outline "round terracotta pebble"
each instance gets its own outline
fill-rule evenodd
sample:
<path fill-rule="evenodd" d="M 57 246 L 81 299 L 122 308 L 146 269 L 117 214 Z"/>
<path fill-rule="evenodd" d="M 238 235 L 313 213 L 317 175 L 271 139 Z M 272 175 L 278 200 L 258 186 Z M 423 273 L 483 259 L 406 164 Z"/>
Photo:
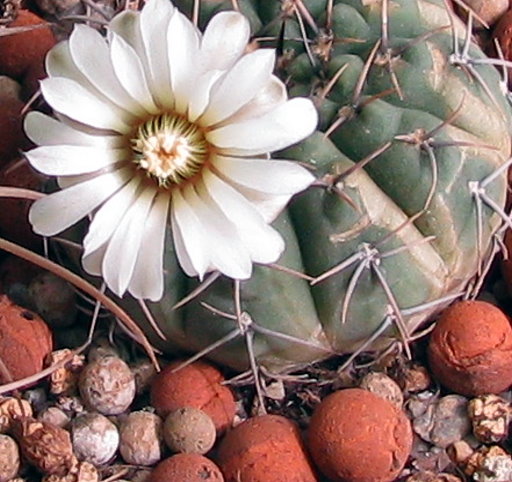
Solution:
<path fill-rule="evenodd" d="M 509 320 L 503 312 L 492 304 L 481 301 L 460 301 L 447 308 L 441 315 L 430 337 L 428 355 L 432 373 L 442 385 L 462 395 L 473 396 L 490 393 L 499 393 L 512 385 L 512 329 Z"/>
<path fill-rule="evenodd" d="M 155 468 L 151 474 L 148 482 L 225 482 L 221 472 L 214 462 L 203 456 L 198 454 L 177 454 L 160 462 Z"/>
<path fill-rule="evenodd" d="M 308 434 L 308 445 L 314 461 L 322 473 L 334 482 L 390 482 L 398 476 L 405 464 L 412 448 L 412 430 L 409 421 L 403 412 L 389 402 L 370 392 L 359 388 L 339 390 L 328 396 L 317 406 L 311 419 Z"/>
<path fill-rule="evenodd" d="M 48 327 L 36 314 L 12 303 L 7 296 L 3 295 L 0 299 L 0 357 L 8 373 L 0 372 L 0 384 L 10 382 L 9 376 L 14 380 L 19 380 L 41 371 L 45 358 L 52 350 L 52 336 Z"/>
<path fill-rule="evenodd" d="M 293 482 L 315 482 L 317 479 L 304 449 L 298 428 L 293 422 L 281 416 L 275 415 L 261 415 L 247 420 L 228 432 L 219 445 L 218 454 L 218 463 L 227 482 L 280 482 L 284 481 Z"/>
<path fill-rule="evenodd" d="M 45 77 L 44 66 L 44 59 L 47 53 L 55 44 L 56 40 L 50 28 L 48 27 L 40 27 L 22 33 L 18 33 L 0 36 L 0 58 L 3 60 L 0 64 L 0 74 L 7 75 L 17 80 L 22 81 L 25 76 L 30 72 L 32 77 L 37 77 L 41 79 Z M 8 27 L 23 27 L 42 24 L 46 22 L 38 16 L 28 10 L 20 9 L 14 21 L 9 24 Z"/>
<path fill-rule="evenodd" d="M 173 370 L 180 365 L 180 362 L 174 362 L 164 368 L 155 378 L 151 386 L 151 402 L 161 417 L 165 417 L 172 411 L 185 407 L 193 407 L 201 410 L 211 417 L 219 434 L 231 426 L 236 410 L 236 406 L 233 394 L 229 388 L 221 384 L 224 379 L 223 375 L 212 365 L 199 361 L 173 372 Z"/>

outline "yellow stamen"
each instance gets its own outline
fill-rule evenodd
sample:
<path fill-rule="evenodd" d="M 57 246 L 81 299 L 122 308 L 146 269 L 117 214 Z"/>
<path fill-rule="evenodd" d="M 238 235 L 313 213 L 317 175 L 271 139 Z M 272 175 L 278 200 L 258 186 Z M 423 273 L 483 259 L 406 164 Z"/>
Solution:
<path fill-rule="evenodd" d="M 189 179 L 198 172 L 208 157 L 208 144 L 200 128 L 178 115 L 168 113 L 154 117 L 143 123 L 137 128 L 136 135 L 132 140 L 132 146 L 135 156 L 134 161 L 143 169 L 147 171 L 148 175 L 157 179 L 160 186 L 167 187 L 171 184 L 179 184 Z"/>

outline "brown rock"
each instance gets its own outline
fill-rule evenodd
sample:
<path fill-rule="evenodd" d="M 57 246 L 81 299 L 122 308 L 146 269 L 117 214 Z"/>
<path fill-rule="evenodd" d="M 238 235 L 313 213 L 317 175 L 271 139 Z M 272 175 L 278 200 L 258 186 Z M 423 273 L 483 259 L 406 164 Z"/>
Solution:
<path fill-rule="evenodd" d="M 413 429 L 422 439 L 433 444 L 438 447 L 445 448 L 452 444 L 461 440 L 471 432 L 471 423 L 467 411 L 468 403 L 466 398 L 459 395 L 452 394 L 433 401 L 421 415 L 414 417 L 413 422 Z"/>
<path fill-rule="evenodd" d="M 2 141 L 0 144 L 0 166 L 3 167 L 10 161 L 19 156 L 20 151 L 28 146 L 28 141 L 24 134 L 22 118 L 22 111 L 24 104 L 21 100 L 16 97 L 0 97 L 0 102 L 2 107 L 0 111 L 0 137 Z"/>
<path fill-rule="evenodd" d="M 29 418 L 15 422 L 14 435 L 20 446 L 22 454 L 32 465 L 45 474 L 65 475 L 74 464 L 75 460 L 71 443 L 70 434 L 65 430 L 59 427 Z"/>
<path fill-rule="evenodd" d="M 464 0 L 464 3 L 470 8 L 474 15 L 475 15 L 482 20 L 489 26 L 493 26 L 505 13 L 509 8 L 509 0 Z M 465 20 L 467 17 L 467 11 L 460 7 L 456 8 Z M 474 25 L 478 28 L 484 28 L 483 24 L 474 18 Z"/>
<path fill-rule="evenodd" d="M 148 482 L 224 482 L 223 475 L 217 466 L 210 459 L 198 454 L 177 454 L 159 463 L 152 472 Z"/>
<path fill-rule="evenodd" d="M 412 448 L 412 431 L 409 421 L 403 412 L 387 401 L 365 390 L 359 389 L 348 389 L 335 392 L 324 399 L 317 407 L 311 419 L 308 434 L 308 445 L 314 461 L 322 472 L 333 481 L 354 482 L 390 482 L 398 476 L 404 466 Z"/>
<path fill-rule="evenodd" d="M 0 235 L 24 247 L 37 251 L 41 251 L 42 247 L 42 238 L 34 233 L 28 219 L 28 214 L 32 201 L 20 198 L 0 198 L 2 206 L 0 210 Z M 32 190 L 39 190 L 41 186 L 43 177 L 35 172 L 29 165 L 27 161 L 20 159 L 14 159 L 0 171 L 0 185 Z"/>
<path fill-rule="evenodd" d="M 507 229 L 504 239 L 504 243 L 506 248 L 507 254 L 506 258 L 501 260 L 501 271 L 505 285 L 509 294 L 512 295 L 512 229 Z"/>
<path fill-rule="evenodd" d="M 55 475 L 48 475 L 44 477 L 41 482 L 99 482 L 100 476 L 97 469 L 91 464 L 87 462 L 80 462 L 76 461 L 71 468 L 67 474 L 63 476 Z"/>
<path fill-rule="evenodd" d="M 512 457 L 501 447 L 495 445 L 490 447 L 486 446 L 481 447 L 475 451 L 468 461 L 464 470 L 465 474 L 472 477 L 473 480 L 482 481 L 503 482 L 512 480 Z"/>
<path fill-rule="evenodd" d="M 407 478 L 404 482 L 462 482 L 460 478 L 456 476 L 451 474 L 441 473 L 437 473 L 430 471 L 424 471 L 413 475 Z"/>
<path fill-rule="evenodd" d="M 48 50 L 54 46 L 56 41 L 54 35 L 49 27 L 36 27 L 28 31 L 0 36 L 0 58 L 3 60 L 0 64 L 0 74 L 7 75 L 22 82 L 29 73 L 33 77 L 43 78 L 45 76 L 44 69 L 44 59 Z M 45 23 L 45 21 L 33 13 L 28 10 L 21 9 L 13 22 L 8 25 L 8 28 L 17 27 L 27 27 L 40 25 Z"/>
<path fill-rule="evenodd" d="M 42 370 L 45 357 L 52 351 L 52 340 L 51 333 L 46 324 L 35 314 L 14 304 L 5 296 L 0 296 L 0 357 L 6 370 L 0 372 L 0 383 L 5 383 L 14 380 L 18 380 L 35 374 Z"/>
<path fill-rule="evenodd" d="M 506 12 L 500 19 L 497 23 L 493 31 L 493 38 L 497 40 L 501 48 L 503 55 L 506 60 L 511 61 L 512 59 L 512 9 Z M 512 69 L 508 68 L 509 78 L 509 89 L 512 83 L 511 72 L 512 74 Z"/>
<path fill-rule="evenodd" d="M 473 433 L 477 439 L 485 443 L 496 443 L 501 441 L 507 437 L 509 429 L 511 410 L 510 403 L 504 399 L 492 394 L 480 396 L 471 400 L 468 406 L 468 413 L 473 425 Z"/>
<path fill-rule="evenodd" d="M 179 366 L 180 362 L 175 362 L 164 368 L 154 379 L 151 388 L 151 398 L 152 404 L 156 409 L 160 416 L 165 417 L 172 411 L 185 407 L 192 407 L 202 410 L 211 417 L 218 432 L 222 432 L 231 426 L 236 410 L 236 404 L 231 390 L 226 386 L 221 384 L 224 379 L 223 375 L 213 366 L 204 362 L 196 362 L 176 371 L 172 371 Z"/>
<path fill-rule="evenodd" d="M 228 432 L 220 444 L 218 451 L 218 463 L 224 475 L 226 482 L 237 482 L 242 480 L 246 482 L 313 482 L 317 480 L 303 447 L 299 431 L 296 425 L 291 421 L 283 417 L 275 415 L 261 415 L 247 420 Z"/>
<path fill-rule="evenodd" d="M 31 404 L 26 400 L 13 397 L 7 397 L 0 399 L 0 433 L 9 432 L 14 425 L 15 420 L 32 417 L 33 413 Z"/>
<path fill-rule="evenodd" d="M 444 386 L 460 394 L 472 396 L 489 393 L 498 393 L 508 388 L 512 383 L 512 330 L 509 320 L 503 312 L 489 303 L 481 301 L 462 301 L 454 304 L 444 311 L 430 337 L 428 353 L 431 368 L 434 375 Z"/>

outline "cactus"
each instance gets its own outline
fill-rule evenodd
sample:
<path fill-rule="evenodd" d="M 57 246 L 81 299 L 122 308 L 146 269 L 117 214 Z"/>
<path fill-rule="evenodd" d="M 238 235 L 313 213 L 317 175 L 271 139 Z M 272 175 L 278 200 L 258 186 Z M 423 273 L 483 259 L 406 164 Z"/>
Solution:
<path fill-rule="evenodd" d="M 274 224 L 286 241 L 287 249 L 277 265 L 257 266 L 251 280 L 238 282 L 213 274 L 201 283 L 181 273 L 171 244 L 166 251 L 166 288 L 163 300 L 146 306 L 167 340 L 159 339 L 141 312 L 140 320 L 157 345 L 166 351 L 182 349 L 208 357 L 239 370 L 259 364 L 276 371 L 287 371 L 333 355 L 383 349 L 396 342 L 406 350 L 420 325 L 457 297 L 475 295 L 500 243 L 508 218 L 504 210 L 507 181 L 511 113 L 498 61 L 488 59 L 470 37 L 467 29 L 440 0 L 258 0 L 218 1 L 200 1 L 199 24 L 201 28 L 216 11 L 237 7 L 250 18 L 253 37 L 263 46 L 277 48 L 280 55 L 277 72 L 289 85 L 291 94 L 312 97 L 320 115 L 319 132 L 279 155 L 308 165 L 318 180 L 305 192 L 298 196 Z M 174 2 L 187 14 L 193 14 L 194 1 Z"/>

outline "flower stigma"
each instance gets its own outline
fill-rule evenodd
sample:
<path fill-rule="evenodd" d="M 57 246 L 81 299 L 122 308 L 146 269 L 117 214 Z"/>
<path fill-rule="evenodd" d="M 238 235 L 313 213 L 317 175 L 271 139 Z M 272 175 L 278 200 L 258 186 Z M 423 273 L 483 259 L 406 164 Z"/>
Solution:
<path fill-rule="evenodd" d="M 188 180 L 198 173 L 209 156 L 209 144 L 206 140 L 201 128 L 181 116 L 171 113 L 165 113 L 160 115 L 153 117 L 139 125 L 134 136 L 131 140 L 132 149 L 135 155 L 134 161 L 138 166 L 146 171 L 149 176 L 157 180 L 160 187 L 168 188 L 173 184 L 178 185 Z"/>

